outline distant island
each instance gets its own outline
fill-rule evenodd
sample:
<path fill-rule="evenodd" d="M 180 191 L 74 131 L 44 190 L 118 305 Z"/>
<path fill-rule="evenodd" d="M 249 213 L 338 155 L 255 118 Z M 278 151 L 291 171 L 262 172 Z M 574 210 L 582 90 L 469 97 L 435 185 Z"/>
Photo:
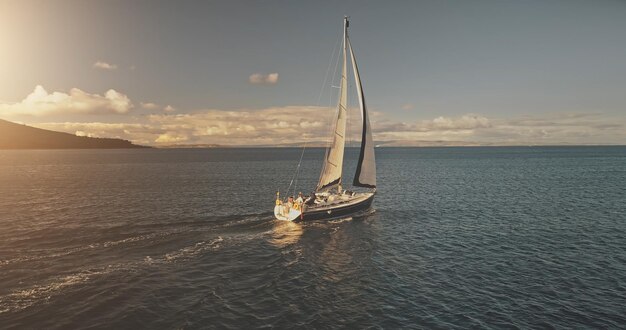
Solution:
<path fill-rule="evenodd" d="M 110 149 L 133 148 L 147 148 L 147 147 L 132 144 L 130 141 L 114 138 L 97 138 L 73 135 L 68 133 L 59 132 L 32 127 L 3 120 L 0 119 L 0 149 Z"/>

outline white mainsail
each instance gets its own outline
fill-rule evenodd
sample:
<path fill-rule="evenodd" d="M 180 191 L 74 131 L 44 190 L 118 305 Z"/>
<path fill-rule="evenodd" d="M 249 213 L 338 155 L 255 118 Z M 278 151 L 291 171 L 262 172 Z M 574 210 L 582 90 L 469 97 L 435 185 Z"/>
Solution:
<path fill-rule="evenodd" d="M 358 68 L 352 47 L 348 38 L 347 40 L 348 46 L 349 46 L 354 75 L 355 79 L 362 118 L 362 133 L 360 153 L 356 171 L 353 183 L 354 186 L 372 188 L 376 188 L 376 168 L 374 146 L 370 125 L 369 116 L 368 116 L 359 73 Z"/>
<path fill-rule="evenodd" d="M 348 99 L 347 92 L 347 56 L 346 52 L 347 46 L 347 30 L 348 22 L 346 17 L 344 23 L 343 62 L 340 89 L 340 95 L 335 126 L 333 136 L 332 143 L 329 150 L 326 155 L 319 182 L 317 187 L 317 191 L 327 190 L 341 185 L 342 170 L 345 142 L 345 137 L 347 113 L 347 103 Z"/>

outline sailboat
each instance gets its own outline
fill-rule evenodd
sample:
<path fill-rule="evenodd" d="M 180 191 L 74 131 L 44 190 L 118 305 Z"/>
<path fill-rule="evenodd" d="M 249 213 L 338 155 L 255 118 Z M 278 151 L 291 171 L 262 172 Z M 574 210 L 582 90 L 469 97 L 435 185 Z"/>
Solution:
<path fill-rule="evenodd" d="M 320 178 L 314 193 L 305 200 L 299 202 L 290 197 L 286 200 L 281 200 L 277 192 L 274 211 L 275 217 L 280 220 L 299 221 L 327 219 L 350 216 L 370 208 L 376 192 L 376 168 L 374 146 L 370 123 L 357 64 L 348 34 L 349 21 L 348 16 L 344 17 L 343 32 L 342 57 L 343 61 L 337 111 L 331 138 L 332 142 L 326 152 Z M 348 53 L 351 61 L 362 120 L 362 126 L 360 152 L 353 183 L 354 187 L 366 188 L 366 191 L 360 192 L 345 190 L 342 184 L 342 177 L 348 109 L 348 92 L 347 61 Z"/>

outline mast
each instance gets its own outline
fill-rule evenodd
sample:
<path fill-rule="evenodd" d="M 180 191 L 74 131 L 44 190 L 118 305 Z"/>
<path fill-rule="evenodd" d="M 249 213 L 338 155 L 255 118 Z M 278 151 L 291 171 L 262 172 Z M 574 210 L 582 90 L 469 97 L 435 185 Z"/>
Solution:
<path fill-rule="evenodd" d="M 371 129 L 363 92 L 360 76 L 357 64 L 349 38 L 348 37 L 347 42 L 350 50 L 351 60 L 353 67 L 353 71 L 356 84 L 359 102 L 362 118 L 362 130 L 361 145 L 359 157 L 353 183 L 353 186 L 372 188 L 376 188 L 376 168 L 374 146 Z"/>
<path fill-rule="evenodd" d="M 347 102 L 348 98 L 347 93 L 347 39 L 348 17 L 345 15 L 343 30 L 343 61 L 340 88 L 340 94 L 337 111 L 337 117 L 335 123 L 335 128 L 333 131 L 332 143 L 325 159 L 316 191 L 325 191 L 337 187 L 339 192 L 341 192 L 341 183 L 343 160 L 345 144 L 345 137 L 347 113 Z"/>

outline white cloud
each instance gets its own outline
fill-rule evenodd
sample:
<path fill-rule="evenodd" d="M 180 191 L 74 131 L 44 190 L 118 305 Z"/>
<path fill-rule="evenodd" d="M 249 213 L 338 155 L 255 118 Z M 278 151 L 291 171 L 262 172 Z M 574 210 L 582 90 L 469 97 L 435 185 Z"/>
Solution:
<path fill-rule="evenodd" d="M 188 136 L 184 134 L 180 134 L 173 132 L 169 132 L 164 134 L 159 135 L 155 141 L 158 144 L 177 144 L 182 143 L 188 141 Z"/>
<path fill-rule="evenodd" d="M 112 64 L 102 61 L 98 61 L 93 64 L 93 66 L 94 68 L 106 70 L 116 70 L 118 66 L 116 64 Z"/>
<path fill-rule="evenodd" d="M 264 84 L 273 85 L 277 83 L 278 82 L 279 74 L 277 73 L 264 74 L 258 73 L 256 73 L 249 76 L 249 82 L 252 84 Z"/>
<path fill-rule="evenodd" d="M 110 89 L 103 95 L 87 93 L 77 88 L 70 89 L 69 93 L 57 92 L 48 93 L 40 84 L 27 97 L 20 102 L 14 103 L 0 103 L 0 115 L 9 116 L 23 115 L 42 116 L 56 114 L 121 114 L 129 112 L 133 105 L 129 98 L 124 94 Z"/>
<path fill-rule="evenodd" d="M 157 104 L 149 102 L 141 102 L 140 105 L 143 109 L 150 110 L 156 110 L 160 108 L 161 107 Z"/>
<path fill-rule="evenodd" d="M 175 108 L 170 105 L 168 105 L 163 108 L 163 111 L 168 113 L 175 112 L 176 110 Z"/>

